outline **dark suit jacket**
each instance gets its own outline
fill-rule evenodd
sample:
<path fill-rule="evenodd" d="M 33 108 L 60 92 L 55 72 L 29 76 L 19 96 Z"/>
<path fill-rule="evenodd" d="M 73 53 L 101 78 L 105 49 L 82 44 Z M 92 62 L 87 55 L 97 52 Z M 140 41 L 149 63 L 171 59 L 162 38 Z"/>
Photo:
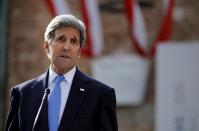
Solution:
<path fill-rule="evenodd" d="M 116 110 L 116 102 L 115 93 L 114 89 L 107 86 L 85 75 L 77 69 L 73 81 L 69 95 L 59 127 L 58 131 L 117 131 L 118 129 L 117 125 Z M 46 82 L 48 75 L 48 71 L 40 76 L 32 80 L 27 81 L 12 88 L 11 93 L 11 99 L 9 115 L 8 116 L 5 131 L 31 131 L 33 126 L 34 120 L 43 97 L 44 91 L 46 87 Z M 36 131 L 48 131 L 48 118 L 47 99 L 41 110 L 41 113 L 35 128 Z M 80 87 L 84 89 L 84 91 L 80 91 Z"/>

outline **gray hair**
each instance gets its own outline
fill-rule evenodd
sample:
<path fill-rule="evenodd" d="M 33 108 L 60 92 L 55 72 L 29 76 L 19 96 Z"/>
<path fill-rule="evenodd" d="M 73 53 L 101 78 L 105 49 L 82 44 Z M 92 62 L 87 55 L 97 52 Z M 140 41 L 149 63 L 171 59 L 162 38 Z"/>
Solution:
<path fill-rule="evenodd" d="M 44 40 L 49 43 L 51 42 L 55 35 L 55 32 L 58 28 L 63 27 L 72 27 L 78 30 L 79 30 L 80 34 L 80 46 L 81 48 L 85 39 L 85 26 L 83 22 L 75 17 L 75 16 L 67 14 L 68 15 L 61 15 L 57 16 L 53 19 L 51 21 L 46 28 L 46 30 L 44 36 Z"/>

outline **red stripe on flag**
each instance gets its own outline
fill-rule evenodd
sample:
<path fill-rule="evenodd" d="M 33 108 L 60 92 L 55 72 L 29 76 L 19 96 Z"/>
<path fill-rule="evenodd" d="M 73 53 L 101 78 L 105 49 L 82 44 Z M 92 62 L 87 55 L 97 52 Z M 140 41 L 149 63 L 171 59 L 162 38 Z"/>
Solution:
<path fill-rule="evenodd" d="M 143 48 L 141 48 L 140 43 L 139 44 L 135 37 L 134 34 L 133 30 L 131 29 L 134 29 L 134 24 L 135 18 L 134 20 L 135 16 L 134 18 L 135 13 L 134 15 L 135 11 L 134 13 L 135 9 L 135 0 L 124 0 L 125 10 L 129 24 L 131 28 L 130 29 L 131 34 L 130 32 L 132 39 L 134 48 L 136 53 L 143 57 L 147 56 L 146 55 L 146 54 Z"/>
<path fill-rule="evenodd" d="M 150 49 L 149 53 L 150 55 L 150 56 L 154 57 L 156 53 L 156 48 L 160 41 L 161 42 L 167 41 L 171 38 L 172 30 L 172 25 L 173 21 L 172 17 L 174 2 L 174 0 L 169 0 L 169 3 L 167 11 L 162 24 L 159 32 L 160 32 L 156 40 Z"/>
<path fill-rule="evenodd" d="M 125 10 L 125 12 L 127 16 L 128 21 L 130 26 L 132 26 L 132 0 L 124 0 Z"/>
<path fill-rule="evenodd" d="M 48 8 L 49 9 L 51 14 L 53 15 L 51 16 L 55 16 L 56 14 L 55 8 L 53 3 L 52 0 L 45 0 L 46 4 L 47 4 Z"/>
<path fill-rule="evenodd" d="M 92 57 L 93 55 L 92 50 L 93 46 L 92 48 L 91 32 L 90 22 L 88 14 L 87 6 L 85 0 L 81 0 L 80 3 L 81 1 L 81 6 L 83 17 L 84 22 L 87 28 L 86 29 L 86 34 L 87 38 L 84 45 L 83 44 L 82 50 L 82 54 L 86 56 Z"/>

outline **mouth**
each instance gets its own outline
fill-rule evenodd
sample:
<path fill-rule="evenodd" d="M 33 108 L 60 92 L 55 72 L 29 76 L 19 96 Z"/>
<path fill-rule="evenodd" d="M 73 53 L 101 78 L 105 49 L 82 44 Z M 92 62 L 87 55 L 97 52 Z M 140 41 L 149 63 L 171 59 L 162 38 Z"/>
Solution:
<path fill-rule="evenodd" d="M 67 59 L 70 58 L 70 57 L 66 55 L 62 55 L 59 57 Z"/>

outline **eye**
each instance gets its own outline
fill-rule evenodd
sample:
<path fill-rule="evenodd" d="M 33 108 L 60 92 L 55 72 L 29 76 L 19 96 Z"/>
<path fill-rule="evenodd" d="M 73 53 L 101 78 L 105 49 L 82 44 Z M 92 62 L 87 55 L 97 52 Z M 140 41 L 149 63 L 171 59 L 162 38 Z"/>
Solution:
<path fill-rule="evenodd" d="M 67 39 L 63 36 L 61 36 L 57 38 L 56 41 L 60 43 L 64 43 L 66 40 Z"/>
<path fill-rule="evenodd" d="M 71 44 L 76 45 L 80 44 L 79 43 L 78 39 L 77 38 L 73 38 L 69 41 L 71 41 Z"/>

